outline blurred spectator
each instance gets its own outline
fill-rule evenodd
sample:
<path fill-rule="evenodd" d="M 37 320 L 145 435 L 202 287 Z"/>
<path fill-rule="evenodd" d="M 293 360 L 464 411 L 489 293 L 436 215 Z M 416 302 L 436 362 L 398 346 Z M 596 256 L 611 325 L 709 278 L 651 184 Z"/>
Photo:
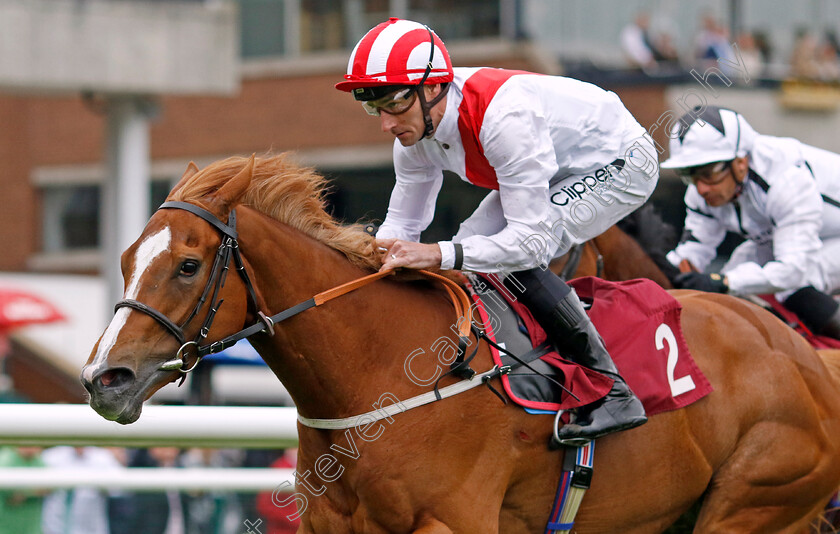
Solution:
<path fill-rule="evenodd" d="M 126 514 L 124 506 L 127 498 L 130 494 L 123 490 L 113 490 L 108 492 L 107 507 L 107 514 L 110 534 L 123 534 L 131 531 L 126 531 L 124 527 Z M 128 467 L 129 453 L 127 449 L 118 447 L 109 447 L 108 449 L 114 457 L 119 463 L 121 467 Z"/>
<path fill-rule="evenodd" d="M 799 29 L 796 34 L 796 38 L 790 62 L 790 75 L 795 78 L 810 79 L 817 79 L 820 73 L 818 58 L 818 44 L 815 38 L 811 33 L 804 29 Z"/>
<path fill-rule="evenodd" d="M 757 30 L 753 32 L 755 44 L 761 55 L 762 63 L 766 66 L 770 64 L 773 58 L 772 57 L 773 53 L 771 44 L 768 36 L 765 31 Z"/>
<path fill-rule="evenodd" d="M 695 58 L 699 61 L 702 66 L 711 66 L 717 64 L 720 59 L 732 60 L 732 50 L 729 41 L 729 34 L 728 30 L 717 18 L 710 14 L 706 14 L 703 18 L 702 27 L 696 39 L 695 46 Z"/>
<path fill-rule="evenodd" d="M 242 457 L 239 463 L 239 467 L 244 468 L 266 468 L 279 457 L 283 455 L 284 449 L 248 449 L 243 451 Z M 256 506 L 256 493 L 243 493 L 239 495 L 241 512 L 244 519 L 253 519 L 260 516 Z"/>
<path fill-rule="evenodd" d="M 190 492 L 187 501 L 187 534 L 223 534 L 236 531 L 242 524 L 242 517 L 241 508 L 238 496 L 232 493 L 215 490 L 204 492 Z M 184 467 L 223 468 L 236 467 L 242 463 L 242 451 L 225 449 L 221 450 L 193 448 L 186 452 L 181 458 L 181 463 Z"/>
<path fill-rule="evenodd" d="M 112 517 L 116 517 L 117 511 L 123 519 L 111 534 L 223 534 L 237 532 L 242 523 L 237 498 L 233 495 L 213 491 L 183 492 L 174 489 L 158 492 L 139 492 L 128 496 L 112 507 Z M 227 467 L 231 465 L 224 455 L 211 450 L 193 449 L 185 453 L 174 447 L 154 447 L 136 451 L 128 464 L 131 468 Z"/>
<path fill-rule="evenodd" d="M 832 33 L 828 32 L 825 36 L 823 41 L 818 45 L 816 61 L 818 70 L 818 78 L 823 81 L 835 81 L 840 80 L 840 60 L 838 53 L 836 40 Z"/>
<path fill-rule="evenodd" d="M 141 492 L 127 495 L 119 507 L 123 519 L 115 526 L 116 534 L 186 534 L 186 505 L 178 491 L 169 491 L 165 492 Z M 180 451 L 173 447 L 155 447 L 155 448 L 136 450 L 128 462 L 128 466 L 134 468 L 173 467 L 176 466 Z"/>
<path fill-rule="evenodd" d="M 736 42 L 743 66 L 747 71 L 750 82 L 754 82 L 756 78 L 762 76 L 765 68 L 764 60 L 762 54 L 757 45 L 754 35 L 750 32 L 745 31 L 740 33 L 736 39 Z M 748 77 L 739 77 L 739 80 L 743 80 Z"/>
<path fill-rule="evenodd" d="M 42 518 L 44 534 L 110 534 L 107 506 L 107 496 L 103 491 L 93 488 L 78 487 L 71 490 L 58 490 L 47 496 L 44 501 Z M 118 470 L 123 466 L 109 449 L 94 447 L 76 447 L 63 446 L 47 449 L 41 454 L 46 467 L 61 468 L 72 468 L 100 472 L 104 470 Z"/>
<path fill-rule="evenodd" d="M 645 13 L 640 13 L 636 17 L 634 22 L 629 24 L 620 33 L 621 44 L 624 52 L 632 66 L 644 69 L 654 68 L 656 63 L 649 35 L 649 16 Z"/>
<path fill-rule="evenodd" d="M 266 520 L 266 534 L 295 534 L 300 523 L 300 517 L 291 522 L 287 517 L 295 512 L 292 506 L 278 507 L 272 500 L 272 492 L 262 492 L 257 495 L 257 510 L 261 519 Z M 297 462 L 297 449 L 290 449 L 281 453 L 277 459 L 269 465 L 273 468 L 284 468 L 295 469 Z"/>
<path fill-rule="evenodd" d="M 837 35 L 835 31 L 831 29 L 827 29 L 824 34 L 825 36 L 825 43 L 833 48 L 836 53 L 840 56 L 840 40 Z"/>
<path fill-rule="evenodd" d="M 655 56 L 659 64 L 669 64 L 677 67 L 680 61 L 678 52 L 673 42 L 673 36 L 669 33 L 664 31 L 659 33 L 656 41 Z"/>
<path fill-rule="evenodd" d="M 631 66 L 647 71 L 656 70 L 662 62 L 677 62 L 677 55 L 669 34 L 664 33 L 658 38 L 654 38 L 650 28 L 650 16 L 645 12 L 640 12 L 636 17 L 634 21 L 623 28 L 620 35 L 621 45 L 627 59 Z"/>
<path fill-rule="evenodd" d="M 0 492 L 0 534 L 42 534 L 41 521 L 44 492 L 25 490 L 9 490 Z M 4 468 L 9 467 L 19 468 L 26 467 L 44 467 L 44 463 L 41 457 L 41 448 L 35 447 L 2 447 L 0 451 L 0 467 Z"/>

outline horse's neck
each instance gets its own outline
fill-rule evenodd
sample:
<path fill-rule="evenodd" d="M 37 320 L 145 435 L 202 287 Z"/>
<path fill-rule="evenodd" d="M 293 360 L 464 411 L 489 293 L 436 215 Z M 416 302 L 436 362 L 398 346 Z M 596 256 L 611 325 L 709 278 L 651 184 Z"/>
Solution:
<path fill-rule="evenodd" d="M 266 362 L 286 387 L 302 414 L 311 417 L 338 417 L 371 411 L 370 403 L 386 392 L 406 391 L 406 386 L 412 387 L 403 370 L 406 357 L 419 348 L 429 352 L 431 331 L 444 336 L 455 315 L 445 301 L 427 298 L 423 291 L 388 281 L 378 281 L 321 305 L 275 326 L 275 337 L 260 337 L 252 341 Z M 265 301 L 266 313 L 270 315 L 307 300 L 319 293 L 367 274 L 353 265 L 339 253 L 286 226 L 253 214 L 243 218 L 239 233 L 243 254 L 254 274 L 254 282 Z M 419 358 L 414 364 L 416 373 L 434 373 L 434 358 Z"/>
<path fill-rule="evenodd" d="M 618 227 L 614 226 L 593 240 L 604 258 L 604 278 L 611 280 L 625 280 L 635 278 L 647 278 L 652 280 L 667 289 L 672 287 L 667 277 L 638 242 Z"/>

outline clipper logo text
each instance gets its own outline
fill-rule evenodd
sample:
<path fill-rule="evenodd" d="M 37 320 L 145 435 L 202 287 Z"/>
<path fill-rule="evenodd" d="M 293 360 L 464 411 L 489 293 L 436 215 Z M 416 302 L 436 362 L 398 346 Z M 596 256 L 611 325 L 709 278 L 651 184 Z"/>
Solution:
<path fill-rule="evenodd" d="M 550 200 L 554 205 L 565 206 L 571 202 L 581 199 L 587 194 L 593 192 L 599 195 L 612 186 L 616 176 L 622 171 L 625 162 L 621 158 L 594 172 L 592 175 L 586 176 L 566 186 L 561 187 L 559 192 L 553 193 Z"/>

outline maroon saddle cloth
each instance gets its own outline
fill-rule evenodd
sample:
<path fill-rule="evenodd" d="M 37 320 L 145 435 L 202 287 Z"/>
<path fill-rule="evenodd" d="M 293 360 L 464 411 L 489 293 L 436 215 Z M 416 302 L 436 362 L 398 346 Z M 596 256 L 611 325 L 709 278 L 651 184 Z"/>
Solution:
<path fill-rule="evenodd" d="M 635 394 L 641 399 L 648 415 L 682 408 L 700 399 L 712 391 L 712 387 L 692 357 L 683 336 L 680 323 L 681 304 L 653 281 L 642 279 L 619 282 L 612 282 L 593 277 L 584 277 L 569 282 L 583 302 L 589 304 L 588 314 L 600 333 L 619 371 Z M 554 411 L 573 408 L 591 403 L 605 396 L 612 386 L 612 379 L 565 359 L 556 352 L 550 352 L 531 364 L 534 369 L 553 378 L 574 394 L 575 398 L 549 380 L 522 366 L 502 377 L 503 388 L 512 400 L 528 409 Z M 479 316 L 474 319 L 490 338 L 518 356 L 543 343 L 547 335 L 528 310 L 491 276 L 477 276 L 472 278 L 469 289 Z M 494 362 L 501 365 L 502 360 L 498 350 L 492 347 Z"/>

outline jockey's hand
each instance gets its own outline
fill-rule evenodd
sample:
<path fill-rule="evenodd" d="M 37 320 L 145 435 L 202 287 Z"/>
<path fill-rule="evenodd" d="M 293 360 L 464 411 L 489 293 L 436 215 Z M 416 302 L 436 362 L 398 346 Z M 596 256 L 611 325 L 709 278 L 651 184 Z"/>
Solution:
<path fill-rule="evenodd" d="M 376 244 L 382 255 L 382 265 L 380 272 L 401 267 L 415 269 L 440 268 L 442 259 L 440 248 L 437 244 L 426 244 L 396 239 L 377 239 Z"/>
<path fill-rule="evenodd" d="M 677 275 L 674 279 L 674 286 L 679 289 L 690 289 L 709 292 L 726 293 L 729 291 L 728 281 L 726 277 L 717 273 L 706 274 L 697 272 L 688 272 Z"/>

